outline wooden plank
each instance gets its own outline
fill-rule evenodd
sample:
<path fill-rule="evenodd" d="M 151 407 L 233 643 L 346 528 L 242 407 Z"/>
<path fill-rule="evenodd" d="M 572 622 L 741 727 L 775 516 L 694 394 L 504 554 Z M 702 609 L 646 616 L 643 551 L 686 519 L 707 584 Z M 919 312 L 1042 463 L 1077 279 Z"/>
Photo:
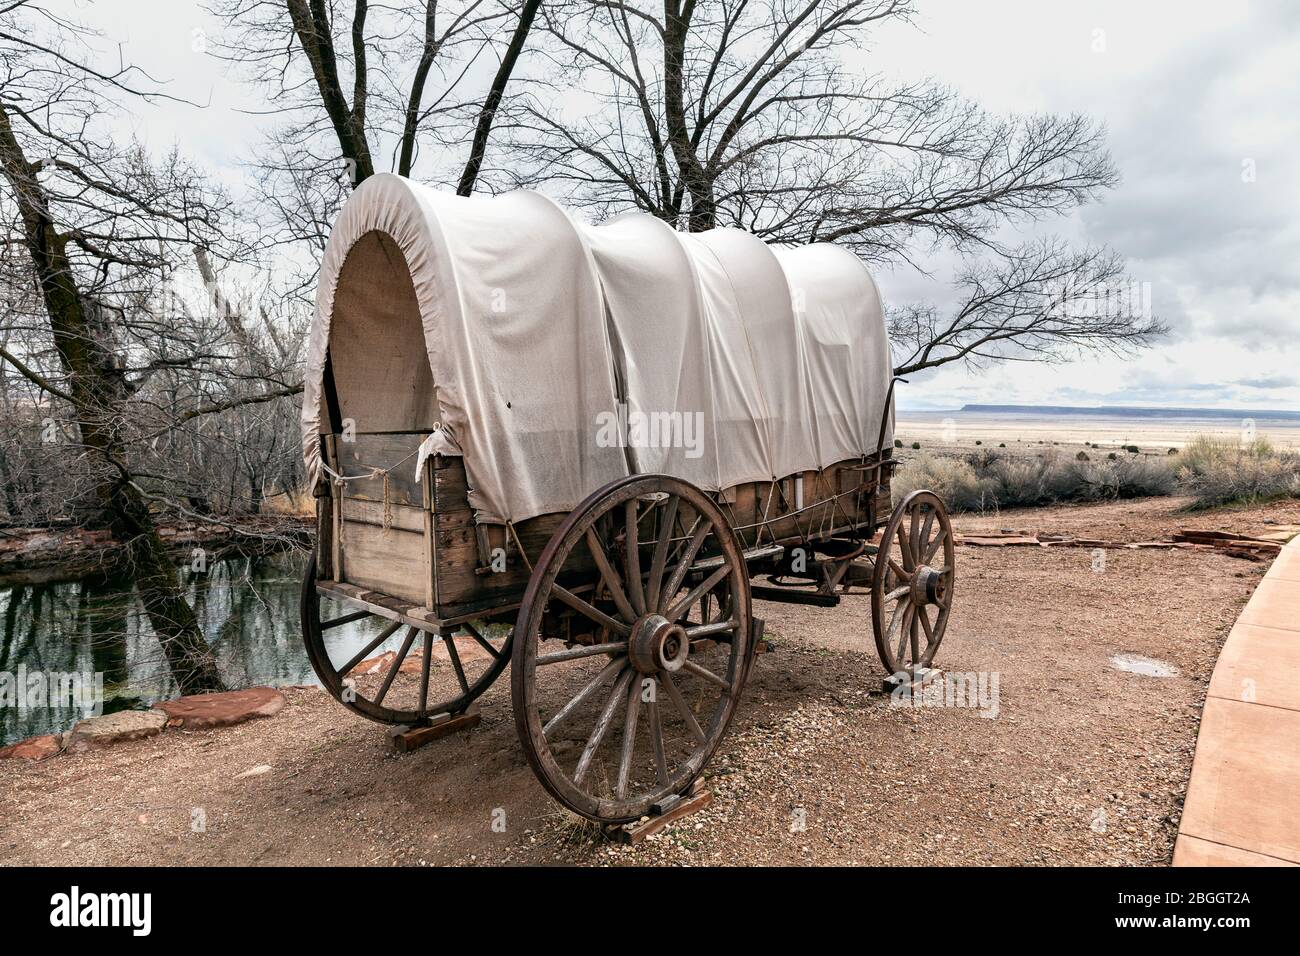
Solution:
<path fill-rule="evenodd" d="M 447 623 L 430 609 L 416 603 L 399 599 L 387 594 L 349 583 L 329 580 L 317 581 L 317 592 L 323 595 L 344 600 L 354 605 L 364 607 L 378 616 L 429 631 L 436 631 Z"/>
<path fill-rule="evenodd" d="M 608 837 L 618 842 L 633 845 L 639 844 L 649 837 L 661 831 L 676 821 L 707 808 L 712 802 L 711 790 L 698 788 L 695 793 L 679 800 L 664 812 L 643 820 L 606 830 Z"/>
<path fill-rule="evenodd" d="M 330 482 L 330 493 L 332 525 L 332 533 L 330 541 L 332 547 L 331 574 L 336 579 L 343 579 L 343 563 L 341 529 L 341 489 L 331 477 Z M 325 437 L 330 468 L 337 470 L 336 436 L 330 435 Z"/>
<path fill-rule="evenodd" d="M 426 432 L 373 434 L 357 433 L 349 443 L 337 435 L 335 445 L 338 464 L 334 469 L 345 476 L 361 476 L 347 482 L 344 493 L 348 497 L 382 502 L 385 497 L 383 476 L 369 477 L 369 473 L 375 468 L 388 470 L 388 497 L 390 501 L 420 507 L 424 506 L 424 492 L 415 472 L 416 454 L 425 437 Z"/>
<path fill-rule="evenodd" d="M 468 730 L 479 725 L 482 715 L 477 707 L 472 707 L 462 714 L 442 714 L 432 718 L 428 725 L 410 726 L 401 725 L 388 728 L 387 732 L 390 748 L 396 754 L 408 753 L 436 740 L 457 732 Z"/>
<path fill-rule="evenodd" d="M 415 603 L 422 603 L 427 595 L 424 534 L 394 529 L 387 530 L 368 524 L 361 524 L 345 520 L 340 528 L 346 559 L 344 581 Z"/>
<path fill-rule="evenodd" d="M 317 562 L 316 577 L 329 579 L 333 577 L 333 559 L 334 555 L 333 536 L 334 521 L 332 505 L 332 500 L 327 493 L 315 499 L 317 518 L 317 539 L 316 546 Z"/>
<path fill-rule="evenodd" d="M 344 497 L 342 501 L 342 518 L 345 523 L 367 525 L 383 530 L 385 518 L 385 508 L 383 503 L 356 498 Z M 390 530 L 394 530 L 424 535 L 425 527 L 425 509 L 409 505 L 391 502 L 386 512 L 391 520 Z"/>

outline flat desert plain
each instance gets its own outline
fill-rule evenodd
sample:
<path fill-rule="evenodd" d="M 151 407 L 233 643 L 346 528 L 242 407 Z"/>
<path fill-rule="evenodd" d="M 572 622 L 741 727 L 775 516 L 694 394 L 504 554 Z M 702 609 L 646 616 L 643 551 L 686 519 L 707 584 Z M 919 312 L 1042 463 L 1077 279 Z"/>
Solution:
<path fill-rule="evenodd" d="M 923 449 L 939 452 L 969 450 L 977 445 L 997 449 L 1004 443 L 1008 451 L 1040 450 L 1045 444 L 1076 450 L 1091 442 L 1106 451 L 1135 444 L 1144 452 L 1166 454 L 1171 447 L 1180 449 L 1200 435 L 1235 441 L 1257 437 L 1268 439 L 1277 449 L 1300 450 L 1300 421 L 1263 418 L 1181 417 L 1125 417 L 1121 416 L 900 410 L 896 417 L 895 436 L 906 445 L 918 440 Z"/>

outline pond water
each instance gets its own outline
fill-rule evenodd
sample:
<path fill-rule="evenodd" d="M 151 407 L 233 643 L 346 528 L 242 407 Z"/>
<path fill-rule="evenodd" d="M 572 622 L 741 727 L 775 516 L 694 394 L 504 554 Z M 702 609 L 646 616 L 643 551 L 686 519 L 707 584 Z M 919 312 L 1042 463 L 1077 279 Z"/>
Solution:
<path fill-rule="evenodd" d="M 100 579 L 0 588 L 0 692 L 0 745 L 42 733 L 68 729 L 83 716 L 80 707 L 91 700 L 75 692 L 51 693 L 61 679 L 76 678 L 76 691 L 101 683 L 103 712 L 140 707 L 178 695 L 157 640 L 128 579 Z M 253 557 L 232 557 L 212 563 L 204 573 L 182 570 L 189 597 L 208 642 L 214 648 L 227 686 L 318 684 L 302 645 L 299 620 L 299 592 L 306 555 L 292 551 Z M 327 634 L 332 659 L 344 659 L 381 628 L 383 621 L 372 618 L 333 628 Z M 400 645 L 401 630 L 374 653 Z M 321 614 L 335 615 L 327 602 Z"/>

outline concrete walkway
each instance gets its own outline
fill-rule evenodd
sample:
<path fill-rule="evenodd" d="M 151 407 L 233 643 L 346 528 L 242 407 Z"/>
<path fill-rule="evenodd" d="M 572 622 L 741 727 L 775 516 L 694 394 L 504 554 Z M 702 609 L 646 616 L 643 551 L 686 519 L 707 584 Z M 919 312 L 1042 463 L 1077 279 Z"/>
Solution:
<path fill-rule="evenodd" d="M 1195 756 L 1173 859 L 1174 866 L 1300 866 L 1300 537 L 1284 547 L 1257 588 L 1226 640 L 1212 677 L 1202 715 Z"/>

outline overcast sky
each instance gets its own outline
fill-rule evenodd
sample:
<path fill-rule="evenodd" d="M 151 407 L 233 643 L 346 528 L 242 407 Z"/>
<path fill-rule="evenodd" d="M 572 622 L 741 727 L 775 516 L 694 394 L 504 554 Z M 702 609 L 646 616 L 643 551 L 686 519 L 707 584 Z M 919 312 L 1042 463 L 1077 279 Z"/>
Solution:
<path fill-rule="evenodd" d="M 1066 5 L 1035 0 L 921 0 L 915 27 L 892 27 L 878 35 L 862 66 L 906 79 L 933 75 L 996 112 L 1084 111 L 1104 120 L 1123 183 L 1104 200 L 1073 217 L 1030 228 L 1112 246 L 1128 257 L 1134 278 L 1150 285 L 1153 311 L 1172 327 L 1171 336 L 1134 360 L 1087 360 L 1050 368 L 1013 362 L 975 373 L 952 367 L 918 376 L 899 398 L 903 408 L 952 408 L 968 402 L 1300 408 L 1300 103 L 1300 4 L 1276 0 L 1261 3 L 1110 0 Z M 245 187 L 241 163 L 251 155 L 264 119 L 241 111 L 265 108 L 203 52 L 203 35 L 220 29 L 197 5 L 186 0 L 106 0 L 70 3 L 77 17 L 102 28 L 130 59 L 173 83 L 176 93 L 211 106 L 204 110 L 172 104 L 151 108 L 132 103 L 138 115 L 122 120 L 158 149 L 176 143 L 191 159 L 220 173 L 234 191 Z M 942 256 L 929 262 L 932 277 L 905 268 L 879 276 L 886 301 L 947 300 L 946 263 Z"/>

